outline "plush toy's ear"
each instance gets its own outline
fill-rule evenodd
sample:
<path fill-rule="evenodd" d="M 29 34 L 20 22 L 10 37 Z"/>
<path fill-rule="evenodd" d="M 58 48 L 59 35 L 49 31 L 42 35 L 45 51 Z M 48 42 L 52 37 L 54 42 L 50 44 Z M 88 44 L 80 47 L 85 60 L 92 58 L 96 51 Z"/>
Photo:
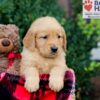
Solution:
<path fill-rule="evenodd" d="M 9 24 L 7 25 L 8 29 L 17 34 L 19 33 L 19 30 L 17 26 L 13 24 Z"/>
<path fill-rule="evenodd" d="M 35 33 L 32 32 L 34 31 L 29 30 L 26 34 L 23 40 L 23 44 L 25 48 L 29 49 L 30 51 L 34 51 L 35 47 Z"/>

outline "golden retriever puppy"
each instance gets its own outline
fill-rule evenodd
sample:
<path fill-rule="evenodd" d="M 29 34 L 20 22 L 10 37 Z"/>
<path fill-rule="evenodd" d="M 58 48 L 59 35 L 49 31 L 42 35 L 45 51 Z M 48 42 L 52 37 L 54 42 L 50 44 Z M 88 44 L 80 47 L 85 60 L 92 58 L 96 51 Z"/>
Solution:
<path fill-rule="evenodd" d="M 25 83 L 25 88 L 30 92 L 32 92 L 38 90 L 39 86 L 39 74 L 43 74 L 45 73 L 50 74 L 49 81 L 49 86 L 52 90 L 57 91 L 61 90 L 63 88 L 64 82 L 64 77 L 65 71 L 69 68 L 66 66 L 65 59 L 66 41 L 66 37 L 65 32 L 63 28 L 58 22 L 55 18 L 51 17 L 42 17 L 33 22 L 26 35 L 24 39 L 23 40 L 23 45 L 24 45 L 22 54 L 21 69 L 20 71 L 23 76 L 24 74 L 26 82 Z"/>

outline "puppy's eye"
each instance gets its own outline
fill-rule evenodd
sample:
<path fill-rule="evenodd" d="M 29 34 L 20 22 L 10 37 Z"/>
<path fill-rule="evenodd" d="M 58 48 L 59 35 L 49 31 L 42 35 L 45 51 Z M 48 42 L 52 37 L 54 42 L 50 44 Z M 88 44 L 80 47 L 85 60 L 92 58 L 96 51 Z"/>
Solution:
<path fill-rule="evenodd" d="M 62 38 L 62 36 L 58 35 L 58 39 Z"/>
<path fill-rule="evenodd" d="M 48 36 L 44 36 L 40 38 L 47 39 L 48 37 Z"/>

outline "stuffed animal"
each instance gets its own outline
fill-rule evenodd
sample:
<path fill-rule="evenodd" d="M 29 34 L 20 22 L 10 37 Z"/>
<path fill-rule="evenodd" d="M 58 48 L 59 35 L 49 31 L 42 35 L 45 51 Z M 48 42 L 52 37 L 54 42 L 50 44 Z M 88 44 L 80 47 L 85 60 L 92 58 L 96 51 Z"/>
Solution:
<path fill-rule="evenodd" d="M 18 28 L 17 26 L 12 24 L 4 25 L 0 24 L 0 72 L 5 72 L 16 75 L 19 75 L 19 65 L 21 58 L 20 52 L 19 51 L 21 46 L 20 45 Z"/>

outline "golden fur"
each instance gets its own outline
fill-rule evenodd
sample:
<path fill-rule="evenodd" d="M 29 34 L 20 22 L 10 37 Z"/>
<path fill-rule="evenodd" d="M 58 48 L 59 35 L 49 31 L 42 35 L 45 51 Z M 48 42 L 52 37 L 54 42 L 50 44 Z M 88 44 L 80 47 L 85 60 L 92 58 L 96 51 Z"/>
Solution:
<path fill-rule="evenodd" d="M 26 35 L 23 41 L 24 46 L 22 54 L 21 69 L 20 71 L 22 75 L 24 75 L 26 80 L 25 85 L 26 89 L 31 92 L 36 91 L 39 87 L 39 74 L 42 73 L 46 73 L 50 74 L 49 82 L 49 86 L 52 90 L 57 91 L 61 90 L 62 89 L 64 84 L 63 79 L 64 79 L 64 75 L 65 71 L 69 68 L 66 65 L 65 61 L 65 57 L 66 43 L 66 37 L 65 32 L 63 28 L 58 22 L 55 18 L 51 17 L 42 17 L 33 22 Z M 51 53 L 51 47 L 54 46 L 58 48 L 58 51 L 54 54 Z"/>

